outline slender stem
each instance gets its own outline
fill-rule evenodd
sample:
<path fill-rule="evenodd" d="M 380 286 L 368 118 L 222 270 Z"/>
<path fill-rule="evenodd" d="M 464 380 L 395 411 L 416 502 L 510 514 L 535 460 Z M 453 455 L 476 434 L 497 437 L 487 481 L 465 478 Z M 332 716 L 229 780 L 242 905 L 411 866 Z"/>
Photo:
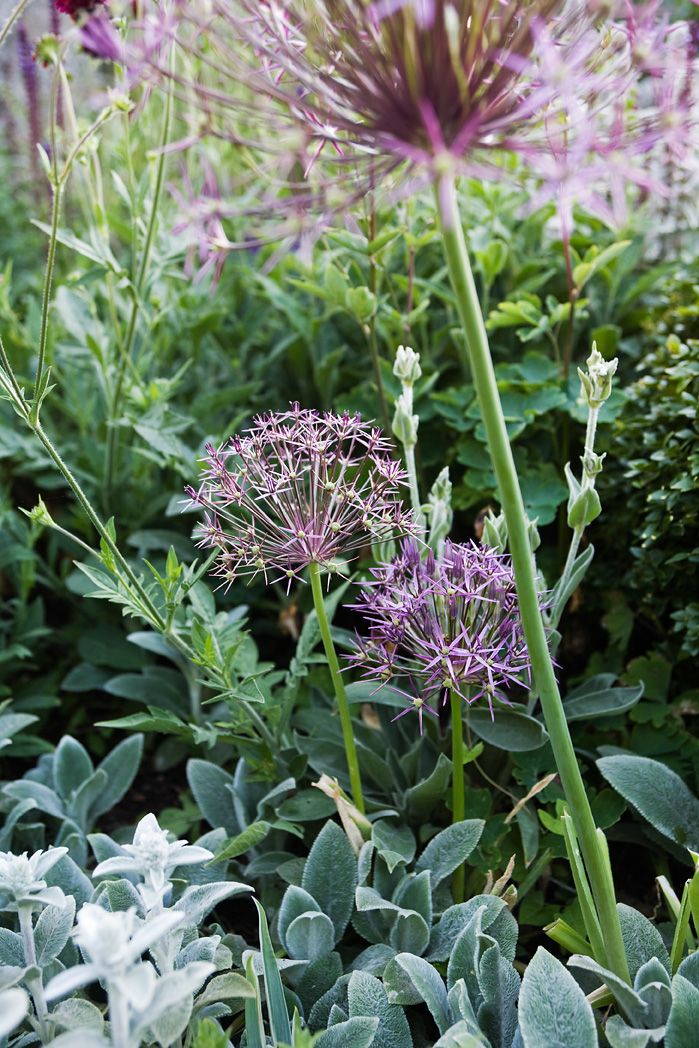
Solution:
<path fill-rule="evenodd" d="M 309 569 L 314 605 L 319 624 L 321 636 L 336 697 L 341 724 L 352 795 L 355 806 L 364 814 L 365 811 L 358 758 L 354 738 L 348 701 L 325 609 L 321 581 L 320 568 L 317 563 L 311 562 Z"/>
<path fill-rule="evenodd" d="M 452 756 L 453 767 L 452 774 L 452 824 L 462 822 L 465 818 L 464 758 L 463 739 L 463 721 L 462 700 L 457 693 L 451 690 L 450 695 L 451 714 Z M 455 903 L 460 903 L 464 901 L 465 882 L 465 865 L 461 863 L 454 873 L 452 883 L 452 891 Z"/>
<path fill-rule="evenodd" d="M 390 419 L 383 381 L 381 372 L 380 359 L 376 334 L 375 314 L 372 314 L 368 324 L 368 339 L 375 379 L 378 393 L 383 424 L 386 431 L 390 432 Z M 369 288 L 375 298 L 377 289 L 377 269 L 374 254 L 369 254 Z M 377 216 L 373 200 L 371 206 L 369 225 L 369 237 L 370 243 L 376 239 L 377 231 Z"/>
<path fill-rule="evenodd" d="M 51 230 L 48 247 L 47 259 L 42 300 L 41 322 L 39 340 L 38 356 L 33 396 L 37 397 L 44 372 L 45 364 L 51 294 L 56 252 L 57 237 L 63 186 L 62 181 L 56 181 L 52 187 L 52 207 Z M 38 412 L 39 403 L 35 400 L 33 408 L 34 413 Z"/>
<path fill-rule="evenodd" d="M 131 355 L 141 303 L 141 298 L 157 224 L 157 219 L 164 181 L 166 154 L 165 148 L 169 142 L 171 124 L 173 91 L 170 87 L 166 93 L 160 144 L 151 206 L 139 268 L 136 276 L 132 306 L 126 335 L 118 364 L 111 408 L 111 417 L 108 429 L 105 456 L 105 470 L 104 485 L 105 499 L 109 500 L 117 464 L 119 434 L 117 423 L 122 402 L 124 382 L 127 369 L 131 363 Z M 174 47 L 171 53 L 171 65 L 174 59 Z"/>
<path fill-rule="evenodd" d="M 19 0 L 0 31 L 0 48 L 8 36 L 16 21 L 21 17 L 24 10 L 27 6 L 30 0 Z"/>
<path fill-rule="evenodd" d="M 559 692 L 541 613 L 524 506 L 499 395 L 496 377 L 463 232 L 459 219 L 455 185 L 451 173 L 443 173 L 438 187 L 437 203 L 445 255 L 467 343 L 467 357 L 477 394 L 507 527 L 523 627 L 531 661 L 533 678 L 539 696 L 555 759 L 588 872 L 605 940 L 608 967 L 627 982 L 629 975 L 614 894 L 609 888 L 605 859 L 600 850 L 594 821 L 575 753 Z"/>
<path fill-rule="evenodd" d="M 411 504 L 416 521 L 417 520 L 422 531 L 424 531 L 425 523 L 421 508 L 421 503 L 417 478 L 417 474 L 415 456 L 415 444 L 404 444 L 404 450 L 405 460 L 409 486 Z"/>
<path fill-rule="evenodd" d="M 35 948 L 31 906 L 19 904 L 18 909 L 18 914 L 25 959 L 27 967 L 37 966 L 36 952 Z M 48 1040 L 48 1032 L 46 1024 L 48 1013 L 41 974 L 27 981 L 30 990 L 40 1028 L 41 1041 L 44 1045 Z"/>
<path fill-rule="evenodd" d="M 131 1048 L 129 1014 L 128 1003 L 119 985 L 109 983 L 107 987 L 111 1042 L 113 1048 Z"/>

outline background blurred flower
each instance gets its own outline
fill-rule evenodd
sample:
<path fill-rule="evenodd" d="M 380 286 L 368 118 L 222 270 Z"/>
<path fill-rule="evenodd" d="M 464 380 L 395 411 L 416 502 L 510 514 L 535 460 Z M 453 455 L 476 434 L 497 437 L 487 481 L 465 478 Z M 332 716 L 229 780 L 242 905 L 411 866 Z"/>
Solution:
<path fill-rule="evenodd" d="M 64 894 L 60 888 L 47 886 L 45 875 L 68 851 L 66 847 L 50 848 L 46 851 L 38 850 L 30 856 L 26 852 L 19 855 L 10 852 L 0 853 L 0 893 L 10 897 L 5 907 L 14 910 L 21 906 L 61 905 L 64 900 Z"/>

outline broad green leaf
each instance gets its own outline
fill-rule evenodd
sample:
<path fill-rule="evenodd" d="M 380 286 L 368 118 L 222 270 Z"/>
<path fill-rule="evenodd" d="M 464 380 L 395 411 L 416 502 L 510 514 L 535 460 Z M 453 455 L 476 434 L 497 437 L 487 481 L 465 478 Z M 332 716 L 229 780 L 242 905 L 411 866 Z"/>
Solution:
<path fill-rule="evenodd" d="M 79 789 L 83 782 L 92 776 L 94 768 L 89 756 L 83 746 L 70 736 L 63 736 L 56 750 L 53 763 L 54 781 L 59 794 L 66 801 Z"/>
<path fill-rule="evenodd" d="M 321 908 L 314 898 L 302 888 L 291 884 L 286 890 L 282 899 L 277 918 L 277 926 L 278 934 L 283 946 L 287 949 L 286 936 L 287 930 L 292 922 L 303 913 L 320 912 Z"/>
<path fill-rule="evenodd" d="M 498 748 L 512 752 L 526 752 L 540 748 L 548 741 L 548 735 L 543 725 L 533 717 L 513 709 L 498 708 L 492 718 L 489 710 L 472 708 L 467 712 L 467 722 L 472 731 L 486 742 Z"/>
<path fill-rule="evenodd" d="M 614 715 L 628 710 L 638 702 L 643 693 L 643 684 L 632 687 L 609 687 L 608 674 L 602 674 L 586 681 L 567 695 L 564 701 L 565 714 L 568 721 L 587 720 L 593 721 L 596 717 Z"/>
<path fill-rule="evenodd" d="M 212 828 L 223 827 L 228 835 L 232 837 L 240 833 L 241 828 L 234 814 L 232 787 L 234 786 L 234 779 L 229 773 L 211 762 L 199 759 L 189 759 L 186 768 L 187 780 L 196 802 L 206 820 Z"/>
<path fill-rule="evenodd" d="M 263 820 L 259 820 L 249 826 L 239 834 L 227 840 L 221 850 L 217 852 L 212 861 L 219 862 L 235 858 L 255 847 L 267 837 L 272 827 L 269 823 Z"/>
<path fill-rule="evenodd" d="M 387 965 L 384 975 L 384 983 L 389 1003 L 409 1005 L 424 1001 L 428 1008 L 440 1033 L 444 1034 L 450 1026 L 450 1016 L 447 1001 L 447 993 L 442 979 L 431 964 L 421 957 L 406 953 L 400 953 Z"/>
<path fill-rule="evenodd" d="M 524 974 L 519 1001 L 519 1025 L 524 1048 L 598 1048 L 597 1030 L 593 1011 L 582 990 L 564 966 L 543 948 L 539 947 Z"/>
<path fill-rule="evenodd" d="M 662 965 L 666 972 L 670 973 L 670 958 L 659 931 L 646 917 L 637 910 L 625 904 L 618 904 L 617 908 L 619 916 L 623 941 L 631 978 L 634 979 L 639 969 L 651 959 L 656 958 Z"/>
<path fill-rule="evenodd" d="M 371 1048 L 375 1043 L 374 1039 L 379 1023 L 379 1018 L 364 1016 L 356 1016 L 344 1022 L 336 1023 L 325 1031 L 316 1043 L 315 1048 Z"/>
<path fill-rule="evenodd" d="M 410 1030 L 403 1009 L 396 1005 L 389 1004 L 385 990 L 379 980 L 365 972 L 356 971 L 351 974 L 348 986 L 348 997 L 350 1017 L 365 1016 L 380 1019 L 371 1048 L 414 1048 Z"/>
<path fill-rule="evenodd" d="M 681 975 L 677 973 L 672 982 L 672 994 L 673 1000 L 666 1028 L 664 1044 L 665 1048 L 688 1048 L 696 1043 L 699 1026 L 699 990 Z"/>
<path fill-rule="evenodd" d="M 694 851 L 699 851 L 699 801 L 675 772 L 660 762 L 644 757 L 624 754 L 605 757 L 598 760 L 597 764 L 602 774 L 612 786 L 650 822 L 659 832 L 677 843 Z"/>
<path fill-rule="evenodd" d="M 302 914 L 293 920 L 286 930 L 286 941 L 289 954 L 293 959 L 315 960 L 322 956 L 332 952 L 335 942 L 335 931 L 332 921 L 323 913 L 310 911 Z"/>

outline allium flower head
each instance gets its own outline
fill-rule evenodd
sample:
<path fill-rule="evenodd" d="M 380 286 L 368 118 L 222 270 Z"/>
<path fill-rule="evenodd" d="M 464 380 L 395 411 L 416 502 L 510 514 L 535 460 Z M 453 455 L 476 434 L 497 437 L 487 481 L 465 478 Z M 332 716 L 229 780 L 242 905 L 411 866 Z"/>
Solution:
<path fill-rule="evenodd" d="M 108 0 L 53 0 L 54 7 L 58 12 L 66 14 L 75 20 L 82 14 L 91 12 L 98 6 L 106 4 Z"/>
<path fill-rule="evenodd" d="M 164 892 L 170 887 L 169 877 L 177 867 L 205 862 L 213 858 L 213 853 L 202 847 L 188 844 L 187 840 L 170 841 L 168 832 L 160 827 L 155 815 L 149 813 L 137 824 L 132 843 L 120 846 L 121 854 L 112 856 L 99 864 L 93 872 L 93 878 L 113 874 L 131 874 L 142 878 L 144 883 L 138 887 L 148 910 L 160 903 Z"/>
<path fill-rule="evenodd" d="M 26 852 L 19 855 L 10 852 L 0 853 L 0 895 L 9 896 L 9 902 L 6 907 L 15 910 L 20 906 L 61 905 L 65 897 L 59 887 L 47 887 L 45 875 L 69 850 L 64 847 L 51 848 L 45 851 L 39 850 L 29 856 Z"/>
<path fill-rule="evenodd" d="M 368 636 L 357 641 L 357 651 L 349 660 L 362 669 L 364 678 L 377 681 L 377 686 L 401 680 L 413 693 L 399 717 L 414 709 L 418 712 L 421 732 L 423 711 L 436 712 L 427 702 L 454 693 L 470 704 L 484 698 L 493 716 L 493 700 L 507 703 L 506 691 L 512 686 L 529 686 L 530 663 L 521 623 L 513 573 L 508 557 L 481 545 L 445 543 L 443 555 L 437 559 L 430 553 L 423 561 L 415 541 L 407 540 L 395 560 L 372 571 L 373 580 L 365 586 L 358 607 L 368 622 Z"/>
<path fill-rule="evenodd" d="M 356 415 L 304 410 L 294 403 L 291 410 L 257 417 L 252 428 L 217 449 L 208 444 L 206 465 L 200 490 L 187 489 L 193 503 L 206 509 L 200 545 L 222 550 L 217 572 L 228 586 L 240 575 L 262 575 L 266 582 L 286 580 L 288 586 L 309 563 L 318 563 L 332 572 L 336 558 L 351 556 L 368 543 L 410 531 L 411 521 L 399 498 L 399 488 L 406 477 L 400 463 L 390 457 L 391 445 L 379 430 Z"/>

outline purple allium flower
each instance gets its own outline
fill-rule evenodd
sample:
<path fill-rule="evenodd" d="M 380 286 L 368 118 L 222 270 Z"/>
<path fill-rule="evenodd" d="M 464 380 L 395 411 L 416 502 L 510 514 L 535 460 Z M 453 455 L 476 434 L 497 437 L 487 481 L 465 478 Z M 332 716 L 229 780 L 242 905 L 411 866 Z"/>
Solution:
<path fill-rule="evenodd" d="M 126 54 L 123 41 L 110 17 L 104 11 L 99 11 L 88 18 L 80 30 L 80 41 L 84 50 L 98 58 L 116 63 L 122 64 L 125 60 Z"/>
<path fill-rule="evenodd" d="M 228 587 L 238 576 L 262 574 L 266 582 L 286 581 L 288 586 L 303 568 L 314 562 L 336 571 L 335 558 L 352 554 L 368 543 L 411 531 L 411 518 L 403 509 L 398 492 L 406 477 L 400 464 L 389 456 L 391 445 L 379 430 L 356 415 L 306 410 L 293 403 L 291 410 L 257 417 L 252 428 L 217 449 L 207 444 L 206 465 L 200 490 L 186 489 L 192 503 L 205 509 L 200 546 L 220 548 L 221 552 L 216 572 Z"/>
<path fill-rule="evenodd" d="M 426 700 L 445 701 L 452 691 L 470 705 L 484 697 L 493 716 L 493 700 L 508 703 L 505 691 L 512 686 L 530 686 L 530 662 L 521 624 L 513 571 L 508 557 L 484 546 L 446 542 L 443 555 L 437 560 L 431 552 L 423 559 L 415 541 L 407 539 L 395 560 L 374 570 L 357 606 L 369 624 L 367 637 L 357 639 L 357 650 L 348 660 L 362 669 L 365 679 L 377 681 L 377 688 L 397 679 L 405 681 L 416 697 L 406 696 L 406 707 L 395 720 L 414 709 L 418 712 L 422 733 L 422 711 L 435 712 Z"/>

